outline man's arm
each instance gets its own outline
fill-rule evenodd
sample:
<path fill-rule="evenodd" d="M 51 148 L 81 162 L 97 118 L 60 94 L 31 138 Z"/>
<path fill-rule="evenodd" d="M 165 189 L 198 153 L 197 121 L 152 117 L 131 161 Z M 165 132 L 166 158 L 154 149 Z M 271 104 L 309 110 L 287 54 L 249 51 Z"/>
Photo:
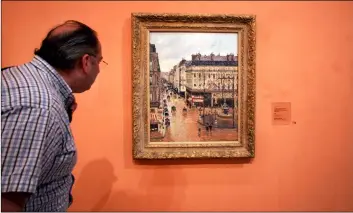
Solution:
<path fill-rule="evenodd" d="M 49 120 L 49 113 L 47 110 L 38 108 L 17 108 L 7 112 L 3 112 L 1 116 L 1 124 L 2 128 L 1 143 L 2 166 L 1 185 L 2 196 L 1 201 L 2 211 L 8 212 L 11 211 L 23 211 L 27 200 L 36 190 L 40 176 L 42 164 L 42 158 L 45 145 Z"/>

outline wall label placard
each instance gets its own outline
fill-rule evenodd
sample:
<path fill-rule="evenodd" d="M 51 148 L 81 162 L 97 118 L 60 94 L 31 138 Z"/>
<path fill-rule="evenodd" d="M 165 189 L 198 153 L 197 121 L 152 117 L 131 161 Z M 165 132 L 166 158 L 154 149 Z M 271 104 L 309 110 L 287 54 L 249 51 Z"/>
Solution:
<path fill-rule="evenodd" d="M 289 102 L 273 102 L 272 105 L 272 124 L 275 125 L 287 125 L 291 124 L 291 103 Z"/>

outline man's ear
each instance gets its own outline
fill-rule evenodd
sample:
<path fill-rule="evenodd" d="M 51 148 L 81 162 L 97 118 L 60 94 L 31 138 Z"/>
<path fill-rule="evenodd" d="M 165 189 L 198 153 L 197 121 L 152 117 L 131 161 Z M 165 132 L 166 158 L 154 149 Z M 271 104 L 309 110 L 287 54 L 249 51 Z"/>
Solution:
<path fill-rule="evenodd" d="M 90 56 L 88 54 L 84 54 L 86 55 L 83 55 L 80 61 L 80 65 L 81 65 L 84 72 L 84 73 L 88 73 L 87 72 L 89 69 L 91 65 L 90 62 Z"/>

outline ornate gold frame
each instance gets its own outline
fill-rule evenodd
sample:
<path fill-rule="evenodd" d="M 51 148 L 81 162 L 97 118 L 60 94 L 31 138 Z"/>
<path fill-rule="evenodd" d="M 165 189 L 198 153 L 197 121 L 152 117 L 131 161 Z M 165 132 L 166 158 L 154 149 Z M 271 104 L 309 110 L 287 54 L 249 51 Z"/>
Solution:
<path fill-rule="evenodd" d="M 255 22 L 255 16 L 245 15 L 217 15 L 209 14 L 205 15 L 197 14 L 164 14 L 132 13 L 132 96 L 133 130 L 133 159 L 164 159 L 187 158 L 227 158 L 254 157 L 255 151 L 255 47 L 256 43 Z M 211 142 L 175 142 L 171 143 L 165 142 L 150 142 L 149 129 L 149 38 L 149 31 L 173 31 L 184 32 L 188 31 L 211 32 L 236 32 L 239 36 L 238 66 L 239 72 L 238 76 L 239 114 L 238 130 L 239 134 L 239 141 Z"/>

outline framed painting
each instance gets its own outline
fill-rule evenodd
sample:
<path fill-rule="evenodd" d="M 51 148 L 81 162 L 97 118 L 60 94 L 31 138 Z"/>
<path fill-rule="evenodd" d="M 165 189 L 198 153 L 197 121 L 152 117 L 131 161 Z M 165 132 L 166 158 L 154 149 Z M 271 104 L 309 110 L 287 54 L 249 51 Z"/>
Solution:
<path fill-rule="evenodd" d="M 255 149 L 255 16 L 247 15 L 158 14 L 140 13 L 132 13 L 132 75 L 133 155 L 134 159 L 167 159 L 190 158 L 235 158 L 254 157 Z"/>

